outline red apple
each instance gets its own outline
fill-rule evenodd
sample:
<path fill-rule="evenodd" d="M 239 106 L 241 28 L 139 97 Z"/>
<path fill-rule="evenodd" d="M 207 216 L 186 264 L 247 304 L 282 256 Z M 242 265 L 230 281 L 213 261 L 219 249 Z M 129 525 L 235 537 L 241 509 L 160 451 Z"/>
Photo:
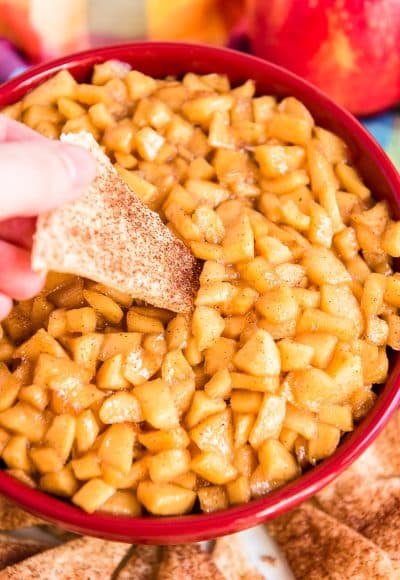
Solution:
<path fill-rule="evenodd" d="M 338 102 L 356 114 L 369 114 L 383 109 L 400 101 L 400 0 L 250 0 L 250 14 L 249 21 L 251 45 L 255 54 L 286 67 L 322 89 Z"/>

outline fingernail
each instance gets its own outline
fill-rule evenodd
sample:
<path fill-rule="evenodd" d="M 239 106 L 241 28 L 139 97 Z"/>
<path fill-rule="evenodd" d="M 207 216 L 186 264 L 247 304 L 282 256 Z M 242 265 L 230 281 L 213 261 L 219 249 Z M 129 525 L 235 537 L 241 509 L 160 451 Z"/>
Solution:
<path fill-rule="evenodd" d="M 80 187 L 88 186 L 94 179 L 96 171 L 96 166 L 95 161 L 91 154 L 81 147 L 67 144 L 60 144 L 60 155 L 64 162 L 72 181 L 75 186 Z"/>
<path fill-rule="evenodd" d="M 13 304 L 12 300 L 8 297 L 0 293 L 0 321 L 5 318 L 9 313 L 11 309 Z"/>

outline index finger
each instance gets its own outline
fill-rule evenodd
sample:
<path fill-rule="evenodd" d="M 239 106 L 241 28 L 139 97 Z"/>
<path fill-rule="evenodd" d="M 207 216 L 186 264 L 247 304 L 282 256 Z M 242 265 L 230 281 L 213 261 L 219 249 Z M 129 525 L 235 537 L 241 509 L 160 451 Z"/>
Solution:
<path fill-rule="evenodd" d="M 96 173 L 96 162 L 90 153 L 84 148 L 57 141 L 46 139 L 41 141 L 0 142 L 0 176 L 1 180 L 0 197 L 0 220 L 5 220 L 11 218 L 36 216 L 78 198 L 87 190 Z"/>
<path fill-rule="evenodd" d="M 29 141 L 46 141 L 47 138 L 25 125 L 17 121 L 11 119 L 4 115 L 0 114 L 0 142 Z"/>

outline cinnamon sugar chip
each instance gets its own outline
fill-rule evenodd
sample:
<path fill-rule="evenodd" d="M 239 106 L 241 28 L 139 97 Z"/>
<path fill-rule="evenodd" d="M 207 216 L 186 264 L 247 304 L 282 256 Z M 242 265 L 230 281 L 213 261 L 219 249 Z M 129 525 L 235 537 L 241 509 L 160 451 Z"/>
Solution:
<path fill-rule="evenodd" d="M 12 530 L 20 528 L 30 527 L 36 525 L 44 524 L 45 522 L 37 517 L 23 510 L 8 500 L 4 497 L 0 495 L 0 530 Z"/>
<path fill-rule="evenodd" d="M 76 580 L 80 579 L 93 580 L 101 580 L 110 579 L 119 563 L 129 548 L 127 544 L 106 541 L 94 538 L 83 537 L 78 540 L 74 540 L 26 559 L 17 564 L 8 567 L 0 572 L 0 580 Z"/>
<path fill-rule="evenodd" d="M 316 495 L 316 499 L 319 505 L 323 510 L 371 540 L 388 553 L 391 559 L 400 565 L 400 479 L 394 478 L 392 479 L 382 479 L 374 483 L 366 482 L 362 485 L 351 485 L 351 481 L 342 482 L 338 481 L 328 486 Z"/>
<path fill-rule="evenodd" d="M 143 300 L 153 305 L 177 312 L 186 312 L 192 308 L 194 296 L 198 287 L 199 265 L 189 249 L 164 225 L 159 216 L 144 205 L 117 173 L 110 161 L 90 134 L 85 132 L 63 135 L 61 139 L 69 143 L 83 146 L 93 154 L 97 161 L 97 175 L 87 194 L 77 200 L 39 217 L 32 252 L 32 266 L 35 271 L 44 272 L 51 270 L 83 276 L 124 292 L 137 299 Z"/>
<path fill-rule="evenodd" d="M 363 455 L 331 484 L 322 490 L 315 496 L 315 500 L 322 509 L 370 539 L 387 552 L 391 558 L 394 565 L 400 569 L 400 448 L 398 441 L 400 430 L 400 413 L 398 410 L 383 431 Z"/>
<path fill-rule="evenodd" d="M 220 573 L 209 555 L 198 546 L 189 544 L 185 545 L 169 546 L 164 549 L 163 555 L 158 574 L 158 580 L 224 580 L 224 576 Z"/>
<path fill-rule="evenodd" d="M 400 448 L 399 444 L 400 422 L 400 411 L 397 410 L 383 431 L 373 443 L 355 464 L 357 469 L 362 470 L 364 474 L 368 471 L 370 478 L 377 479 L 381 477 L 386 478 L 400 476 Z"/>
<path fill-rule="evenodd" d="M 250 565 L 248 560 L 243 551 L 243 546 L 239 539 L 233 535 L 217 539 L 212 554 L 212 559 L 226 580 L 233 580 L 242 579 L 246 577 L 253 578 L 253 580 L 258 580 L 264 577 Z"/>
<path fill-rule="evenodd" d="M 30 557 L 49 548 L 51 544 L 39 541 L 0 535 L 0 570 L 3 570 L 6 566 L 11 566 L 21 561 L 26 558 Z"/>
<path fill-rule="evenodd" d="M 159 559 L 160 547 L 158 546 L 137 545 L 128 559 L 120 570 L 115 580 L 152 580 L 155 576 L 157 565 Z"/>
<path fill-rule="evenodd" d="M 397 576 L 393 565 L 387 553 L 357 532 L 318 509 L 309 503 L 304 503 L 299 507 L 273 521 L 267 523 L 268 530 L 283 551 L 295 575 L 298 580 L 314 580 L 329 579 L 334 580 L 355 579 L 394 580 Z"/>

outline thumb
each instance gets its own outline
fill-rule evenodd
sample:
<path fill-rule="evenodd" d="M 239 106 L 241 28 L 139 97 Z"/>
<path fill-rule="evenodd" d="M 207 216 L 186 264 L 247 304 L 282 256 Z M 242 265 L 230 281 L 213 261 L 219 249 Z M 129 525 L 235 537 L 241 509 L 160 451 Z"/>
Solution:
<path fill-rule="evenodd" d="M 38 141 L 7 142 L 0 144 L 0 221 L 9 218 L 19 216 L 34 216 L 52 209 L 76 198 L 88 187 L 95 175 L 95 162 L 92 156 L 84 149 L 77 146 L 47 141 Z"/>

